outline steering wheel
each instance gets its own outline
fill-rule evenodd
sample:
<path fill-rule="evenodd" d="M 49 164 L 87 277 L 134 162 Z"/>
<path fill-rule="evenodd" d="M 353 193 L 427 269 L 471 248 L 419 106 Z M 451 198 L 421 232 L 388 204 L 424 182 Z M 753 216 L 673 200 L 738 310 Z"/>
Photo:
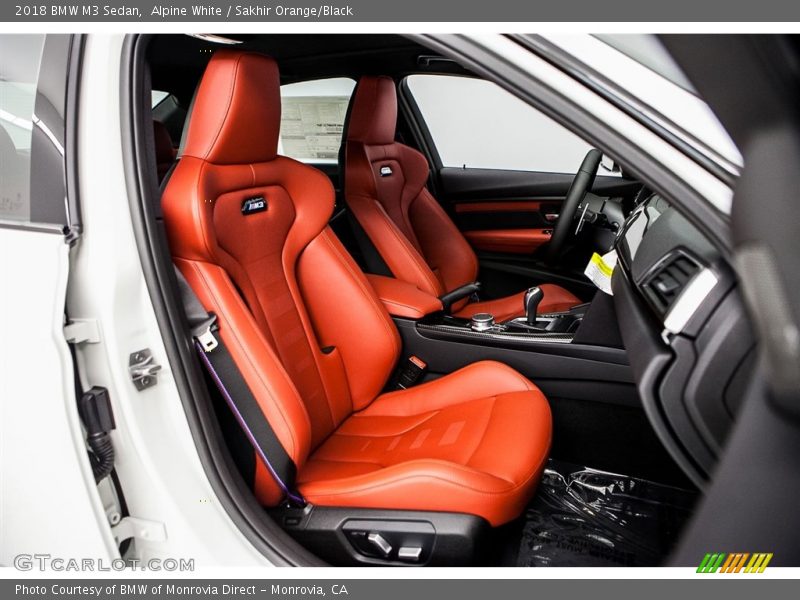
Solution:
<path fill-rule="evenodd" d="M 546 258 L 548 262 L 553 263 L 560 255 L 566 241 L 574 233 L 572 223 L 578 208 L 593 185 L 603 154 L 600 150 L 593 149 L 588 152 L 583 161 L 571 184 L 566 197 L 561 207 L 547 250 Z"/>

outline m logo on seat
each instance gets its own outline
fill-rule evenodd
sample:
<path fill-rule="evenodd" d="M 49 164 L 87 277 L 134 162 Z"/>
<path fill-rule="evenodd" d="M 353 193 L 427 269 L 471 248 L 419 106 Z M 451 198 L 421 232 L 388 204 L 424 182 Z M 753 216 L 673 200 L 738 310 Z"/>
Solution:
<path fill-rule="evenodd" d="M 254 197 L 245 199 L 242 204 L 241 211 L 243 215 L 248 216 L 248 215 L 267 210 L 268 206 L 266 198 L 263 196 Z"/>
<path fill-rule="evenodd" d="M 380 169 L 380 176 L 383 177 L 387 177 L 393 174 L 393 172 L 390 166 L 382 166 Z"/>

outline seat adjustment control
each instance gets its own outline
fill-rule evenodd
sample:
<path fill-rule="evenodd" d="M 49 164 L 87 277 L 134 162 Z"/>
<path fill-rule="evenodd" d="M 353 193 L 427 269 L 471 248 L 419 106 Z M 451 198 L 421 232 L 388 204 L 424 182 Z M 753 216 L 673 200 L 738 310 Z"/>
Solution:
<path fill-rule="evenodd" d="M 399 560 L 407 562 L 419 562 L 422 552 L 422 547 L 402 547 L 398 550 L 398 554 L 397 556 Z"/>
<path fill-rule="evenodd" d="M 392 551 L 392 547 L 389 543 L 380 533 L 376 532 L 370 532 L 367 536 L 367 540 L 376 548 L 382 553 L 384 557 L 388 557 Z"/>

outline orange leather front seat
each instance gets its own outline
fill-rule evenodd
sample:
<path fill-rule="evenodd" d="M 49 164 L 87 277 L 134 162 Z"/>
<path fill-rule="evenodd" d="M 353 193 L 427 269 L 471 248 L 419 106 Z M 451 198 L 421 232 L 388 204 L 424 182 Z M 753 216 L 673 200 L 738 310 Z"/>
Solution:
<path fill-rule="evenodd" d="M 412 148 L 396 142 L 397 99 L 394 81 L 388 77 L 362 77 L 357 86 L 350 110 L 349 122 L 345 136 L 345 197 L 350 210 L 393 275 L 437 297 L 477 280 L 478 260 L 470 245 L 443 209 L 426 188 L 429 166 L 424 156 Z M 504 298 L 475 302 L 464 299 L 453 306 L 453 314 L 467 318 L 482 312 L 493 314 L 498 322 L 524 315 L 523 292 Z M 562 287 L 551 284 L 542 284 L 543 298 L 539 306 L 539 312 L 554 312 L 568 310 L 582 301 Z"/>
<path fill-rule="evenodd" d="M 436 380 L 402 391 L 381 393 L 400 355 L 401 341 L 392 321 L 362 273 L 327 225 L 334 206 L 334 191 L 327 177 L 317 170 L 276 154 L 280 120 L 279 74 L 274 60 L 258 54 L 227 50 L 214 54 L 201 82 L 188 129 L 185 150 L 166 187 L 163 198 L 163 211 L 174 261 L 204 305 L 218 315 L 219 333 L 267 420 L 297 468 L 296 487 L 309 503 L 325 506 L 460 512 L 477 515 L 497 526 L 518 516 L 534 491 L 548 455 L 551 436 L 551 416 L 546 398 L 531 382 L 507 366 L 494 362 L 479 362 Z M 283 495 L 266 466 L 257 458 L 255 493 L 264 506 L 278 505 Z"/>

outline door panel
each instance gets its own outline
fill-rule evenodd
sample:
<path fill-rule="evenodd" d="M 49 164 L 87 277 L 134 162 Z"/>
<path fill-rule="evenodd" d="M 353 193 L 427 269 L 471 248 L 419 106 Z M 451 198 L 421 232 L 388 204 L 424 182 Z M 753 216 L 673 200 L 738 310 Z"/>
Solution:
<path fill-rule="evenodd" d="M 408 98 L 419 110 L 415 116 L 419 130 L 427 134 L 421 147 L 430 149 L 429 163 L 434 166 L 433 181 L 435 194 L 478 254 L 483 294 L 490 297 L 517 292 L 534 284 L 550 282 L 562 284 L 581 297 L 589 297 L 594 290 L 582 273 L 594 246 L 588 238 L 574 240 L 555 266 L 543 260 L 560 207 L 574 179 L 574 173 L 593 146 L 545 114 L 491 82 L 480 79 L 417 73 L 406 78 Z M 597 177 L 593 191 L 599 196 L 616 198 L 636 194 L 639 184 L 618 176 L 605 176 Z"/>
<path fill-rule="evenodd" d="M 451 206 L 456 223 L 463 232 L 493 230 L 534 229 L 550 229 L 558 213 L 558 209 L 561 199 L 543 199 L 539 201 L 509 201 L 503 200 L 473 201 L 464 201 L 456 200 Z"/>
<path fill-rule="evenodd" d="M 442 168 L 438 173 L 438 192 L 441 200 L 452 216 L 456 224 L 477 253 L 481 264 L 481 280 L 488 295 L 497 296 L 518 291 L 535 283 L 555 283 L 565 286 L 580 297 L 588 299 L 595 290 L 581 274 L 590 250 L 581 248 L 566 257 L 562 265 L 547 265 L 543 257 L 562 203 L 575 176 L 569 174 L 487 169 Z M 593 191 L 596 195 L 608 197 L 632 197 L 641 185 L 624 177 L 597 176 Z"/>
<path fill-rule="evenodd" d="M 552 229 L 519 229 L 493 229 L 465 231 L 464 235 L 471 245 L 477 250 L 514 254 L 531 254 L 540 247 L 548 243 L 552 234 Z"/>
<path fill-rule="evenodd" d="M 457 225 L 463 232 L 512 230 L 518 229 L 536 230 L 538 235 L 552 228 L 558 216 L 560 206 L 573 180 L 574 175 L 501 170 L 444 168 L 439 171 L 439 191 L 444 204 L 449 208 Z M 618 177 L 598 176 L 593 189 L 594 194 L 608 197 L 631 196 L 637 192 L 640 184 L 634 181 Z M 466 235 L 469 240 L 477 240 L 476 250 L 489 249 L 484 243 L 485 235 Z M 539 238 L 537 244 L 529 243 L 533 251 L 545 244 L 546 240 Z M 511 243 L 510 247 L 516 249 L 519 245 Z M 489 238 L 498 238 L 498 233 Z"/>
<path fill-rule="evenodd" d="M 501 170 L 444 168 L 439 171 L 438 183 L 441 199 L 453 216 L 455 222 L 476 250 L 522 254 L 524 248 L 532 252 L 546 245 L 548 234 L 558 217 L 560 206 L 573 180 L 574 175 Z M 598 176 L 592 190 L 596 195 L 608 197 L 633 196 L 641 186 L 638 182 L 620 177 Z M 512 230 L 527 230 L 526 234 L 514 234 Z"/>

